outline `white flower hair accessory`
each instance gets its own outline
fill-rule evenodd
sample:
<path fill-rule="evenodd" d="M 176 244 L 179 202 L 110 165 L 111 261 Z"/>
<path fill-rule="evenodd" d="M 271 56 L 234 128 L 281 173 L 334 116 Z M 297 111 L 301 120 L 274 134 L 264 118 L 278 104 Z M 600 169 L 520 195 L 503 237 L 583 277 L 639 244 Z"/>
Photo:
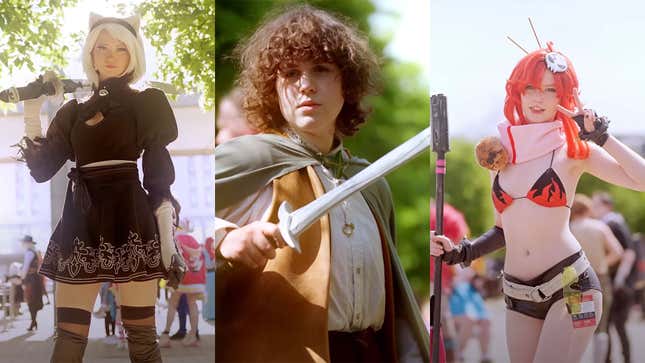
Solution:
<path fill-rule="evenodd" d="M 545 59 L 546 65 L 549 70 L 554 73 L 559 73 L 564 72 L 568 69 L 566 58 L 561 54 L 557 52 L 551 52 L 546 54 Z"/>

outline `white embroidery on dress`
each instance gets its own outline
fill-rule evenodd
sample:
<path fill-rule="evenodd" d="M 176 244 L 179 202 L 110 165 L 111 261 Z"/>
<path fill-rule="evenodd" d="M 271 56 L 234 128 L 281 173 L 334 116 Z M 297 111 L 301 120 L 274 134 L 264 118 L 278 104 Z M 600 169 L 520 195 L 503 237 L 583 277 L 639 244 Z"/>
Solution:
<path fill-rule="evenodd" d="M 58 273 L 63 274 L 66 270 L 69 277 L 75 278 L 81 271 L 85 274 L 95 274 L 97 270 L 106 271 L 111 271 L 115 276 L 124 273 L 133 273 L 142 270 L 153 269 L 159 267 L 161 259 L 159 242 L 157 237 L 144 243 L 137 233 L 130 231 L 127 242 L 119 247 L 105 241 L 103 237 L 99 237 L 100 242 L 98 248 L 86 246 L 86 242 L 76 237 L 73 242 L 74 248 L 70 255 L 65 258 L 57 243 L 50 243 L 43 261 L 43 265 L 51 265 Z"/>

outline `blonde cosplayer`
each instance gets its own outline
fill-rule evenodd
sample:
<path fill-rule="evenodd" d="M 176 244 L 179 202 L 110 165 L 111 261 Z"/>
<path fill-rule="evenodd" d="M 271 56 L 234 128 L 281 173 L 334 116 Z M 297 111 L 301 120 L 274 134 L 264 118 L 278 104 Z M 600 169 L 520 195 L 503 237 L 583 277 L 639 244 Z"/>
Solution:
<path fill-rule="evenodd" d="M 123 42 L 127 48 L 130 58 L 129 64 L 121 76 L 131 74 L 128 80 L 129 83 L 135 83 L 144 75 L 146 70 L 144 49 L 141 36 L 138 32 L 139 26 L 139 16 L 134 16 L 123 19 L 101 17 L 93 12 L 90 16 L 90 32 L 87 38 L 82 51 L 82 60 L 84 71 L 88 79 L 94 87 L 98 87 L 99 81 L 99 75 L 95 68 L 92 52 L 101 31 L 105 30 L 113 37 Z"/>
<path fill-rule="evenodd" d="M 95 299 L 102 282 L 118 283 L 121 318 L 127 333 L 130 359 L 134 362 L 161 362 L 154 317 L 158 278 L 168 278 L 168 286 L 176 287 L 182 279 L 186 269 L 174 241 L 174 227 L 179 209 L 170 188 L 175 179 L 174 167 L 167 146 L 176 139 L 178 132 L 174 114 L 164 92 L 153 88 L 138 90 L 129 87 L 145 73 L 145 57 L 137 17 L 119 19 L 92 14 L 89 21 L 90 30 L 83 49 L 82 62 L 88 79 L 93 87 L 93 94 L 86 100 L 69 100 L 57 111 L 44 136 L 40 127 L 40 109 L 45 97 L 25 101 L 25 135 L 19 147 L 32 176 L 38 182 L 48 181 L 70 160 L 76 163 L 68 174 L 69 180 L 62 216 L 53 232 L 39 272 L 56 282 L 56 335 L 51 362 L 81 362 L 84 354 Z M 143 178 L 141 181 L 137 160 L 141 160 Z"/>

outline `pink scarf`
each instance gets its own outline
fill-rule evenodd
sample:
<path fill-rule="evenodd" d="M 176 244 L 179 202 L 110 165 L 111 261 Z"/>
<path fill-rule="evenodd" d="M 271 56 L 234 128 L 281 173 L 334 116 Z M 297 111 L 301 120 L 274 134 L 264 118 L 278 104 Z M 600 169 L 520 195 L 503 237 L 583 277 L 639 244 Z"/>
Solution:
<path fill-rule="evenodd" d="M 503 121 L 497 125 L 502 143 L 508 153 L 510 162 L 514 164 L 521 163 L 540 157 L 562 146 L 565 142 L 565 138 L 562 121 L 556 120 L 552 122 L 520 125 L 513 126 L 507 121 Z"/>

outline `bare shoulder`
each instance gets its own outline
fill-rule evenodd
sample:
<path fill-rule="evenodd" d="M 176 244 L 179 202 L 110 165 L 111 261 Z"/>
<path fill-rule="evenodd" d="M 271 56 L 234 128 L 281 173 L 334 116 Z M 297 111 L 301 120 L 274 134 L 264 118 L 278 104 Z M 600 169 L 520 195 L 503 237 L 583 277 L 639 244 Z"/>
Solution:
<path fill-rule="evenodd" d="M 560 162 L 568 172 L 576 176 L 580 175 L 584 172 L 586 163 L 586 159 L 576 159 L 568 157 L 568 148 L 566 144 L 558 150 L 557 157 Z"/>

